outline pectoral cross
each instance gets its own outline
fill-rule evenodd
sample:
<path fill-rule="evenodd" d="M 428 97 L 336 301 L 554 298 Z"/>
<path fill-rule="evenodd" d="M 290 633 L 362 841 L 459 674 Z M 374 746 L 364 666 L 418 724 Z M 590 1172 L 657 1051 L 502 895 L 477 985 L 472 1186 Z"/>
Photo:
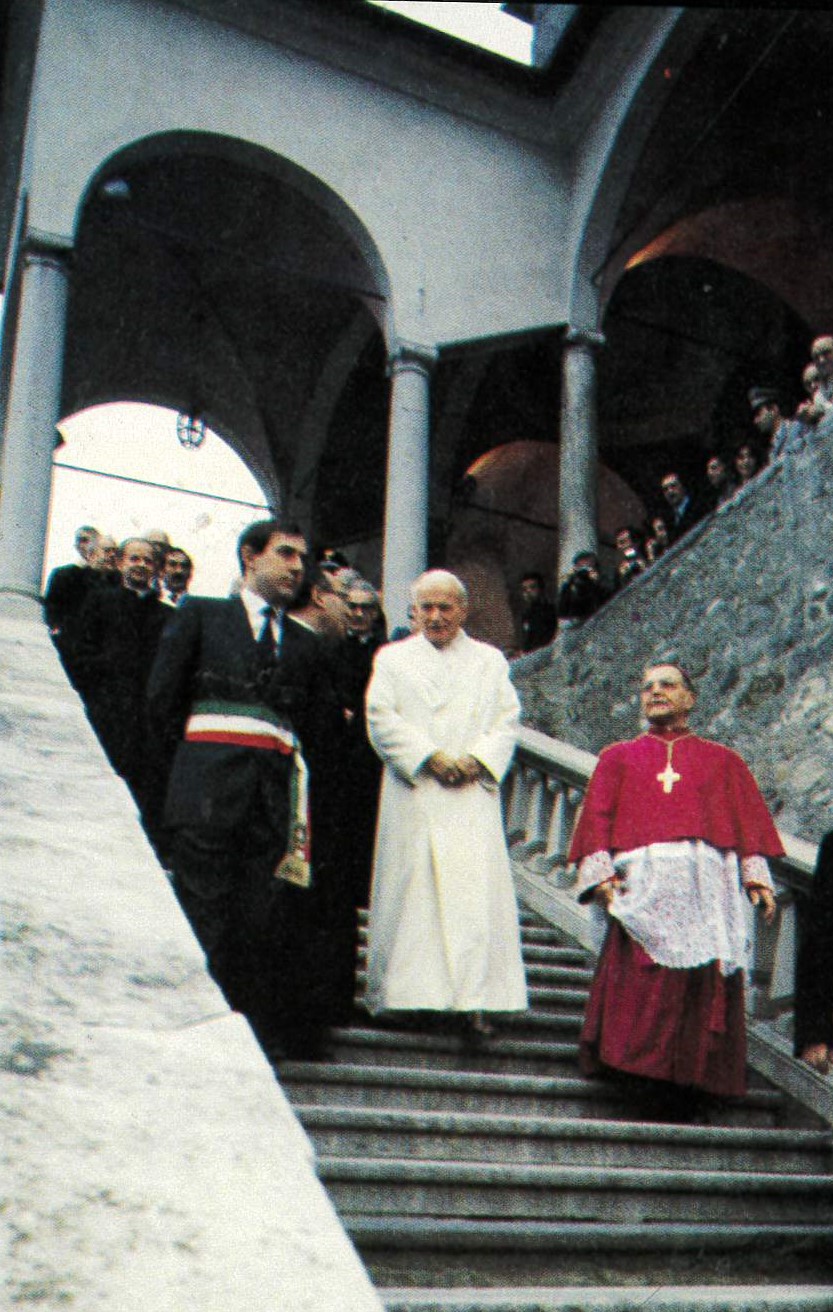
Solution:
<path fill-rule="evenodd" d="M 674 771 L 672 763 L 669 759 L 663 771 L 657 774 L 656 778 L 662 785 L 664 794 L 670 794 L 675 783 L 681 780 L 681 775 Z"/>

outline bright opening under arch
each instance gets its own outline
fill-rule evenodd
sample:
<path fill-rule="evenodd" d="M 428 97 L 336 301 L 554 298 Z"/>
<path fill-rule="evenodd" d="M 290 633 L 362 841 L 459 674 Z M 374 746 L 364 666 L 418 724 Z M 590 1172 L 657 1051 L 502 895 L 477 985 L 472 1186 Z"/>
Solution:
<path fill-rule="evenodd" d="M 235 547 L 240 530 L 268 511 L 263 491 L 240 457 L 215 433 L 207 429 L 204 443 L 196 451 L 183 448 L 177 440 L 175 410 L 132 401 L 98 405 L 63 419 L 57 428 L 64 441 L 55 454 L 44 580 L 55 566 L 72 561 L 74 532 L 80 524 L 91 524 L 120 541 L 154 528 L 167 530 L 173 544 L 185 550 L 194 560 L 193 593 L 226 596 L 237 573 Z"/>

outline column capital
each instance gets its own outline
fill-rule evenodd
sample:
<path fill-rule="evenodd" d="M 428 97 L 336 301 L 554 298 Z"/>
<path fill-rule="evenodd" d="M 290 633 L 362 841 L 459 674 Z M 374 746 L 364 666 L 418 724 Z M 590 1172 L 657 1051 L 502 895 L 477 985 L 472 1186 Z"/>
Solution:
<path fill-rule="evenodd" d="M 68 276 L 71 267 L 74 253 L 72 244 L 69 240 L 57 235 L 30 230 L 23 240 L 21 251 L 22 261 L 25 267 L 38 266 L 50 268 Z"/>
<path fill-rule="evenodd" d="M 392 376 L 402 372 L 411 371 L 420 373 L 427 377 L 431 375 L 436 365 L 439 353 L 435 347 L 430 347 L 419 343 L 398 339 L 391 349 L 388 358 L 388 373 Z"/>
<path fill-rule="evenodd" d="M 593 352 L 602 348 L 606 342 L 604 335 L 599 332 L 587 329 L 579 328 L 567 325 L 562 338 L 564 345 Z"/>

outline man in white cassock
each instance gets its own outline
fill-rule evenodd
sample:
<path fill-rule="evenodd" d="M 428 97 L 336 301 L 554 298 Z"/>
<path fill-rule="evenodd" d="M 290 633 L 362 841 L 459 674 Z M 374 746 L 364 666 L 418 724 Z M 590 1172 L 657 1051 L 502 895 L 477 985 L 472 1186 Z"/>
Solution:
<path fill-rule="evenodd" d="M 437 570 L 421 575 L 412 591 L 418 632 L 412 637 L 379 649 L 367 695 L 368 738 L 385 765 L 376 843 L 369 926 L 367 1003 L 372 1012 L 399 1010 L 467 1012 L 474 1032 L 489 1033 L 492 1027 L 481 1013 L 521 1011 L 528 1006 L 516 902 L 503 827 L 499 788 L 515 749 L 520 706 L 503 655 L 493 647 L 472 639 L 462 630 L 467 612 L 467 591 L 455 575 Z"/>

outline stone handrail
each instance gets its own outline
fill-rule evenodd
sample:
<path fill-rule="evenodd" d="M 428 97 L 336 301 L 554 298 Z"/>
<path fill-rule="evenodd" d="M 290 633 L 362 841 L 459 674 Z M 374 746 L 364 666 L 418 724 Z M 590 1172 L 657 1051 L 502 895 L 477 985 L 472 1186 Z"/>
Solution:
<path fill-rule="evenodd" d="M 576 870 L 567 863 L 567 852 L 576 816 L 597 757 L 525 726 L 520 732 L 515 760 L 505 786 L 506 828 L 520 900 L 564 931 L 569 937 L 590 950 L 596 949 L 588 910 L 577 903 L 574 890 Z M 748 994 L 749 1017 L 758 1022 L 771 1022 L 783 1031 L 791 1014 L 796 934 L 795 893 L 808 891 L 817 853 L 815 844 L 781 833 L 787 856 L 771 863 L 777 894 L 777 909 L 774 924 L 767 926 L 760 915 L 751 915 L 752 954 Z"/>

